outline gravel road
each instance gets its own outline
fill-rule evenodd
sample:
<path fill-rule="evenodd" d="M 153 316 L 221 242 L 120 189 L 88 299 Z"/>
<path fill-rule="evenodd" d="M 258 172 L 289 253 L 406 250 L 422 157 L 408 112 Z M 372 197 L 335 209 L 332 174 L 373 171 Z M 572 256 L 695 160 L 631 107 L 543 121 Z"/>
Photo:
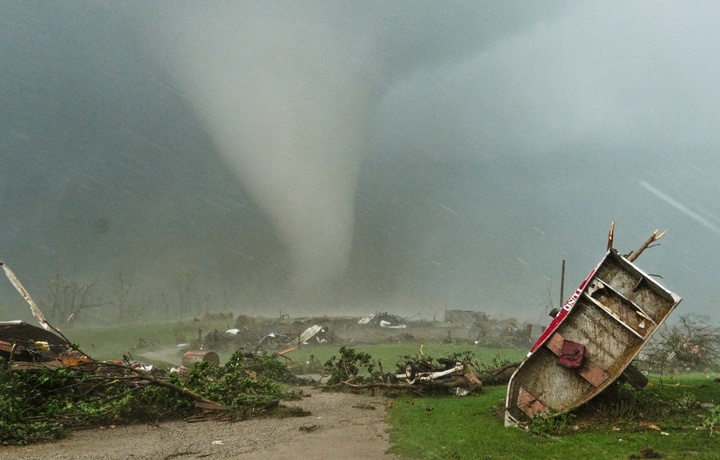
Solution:
<path fill-rule="evenodd" d="M 60 441 L 20 447 L 0 447 L 0 459 L 103 459 L 177 459 L 181 460 L 200 459 L 281 459 L 285 460 L 319 458 L 366 459 L 396 459 L 385 451 L 389 448 L 387 426 L 385 422 L 386 400 L 382 398 L 341 393 L 324 393 L 319 390 L 303 387 L 303 391 L 310 396 L 298 401 L 287 402 L 287 406 L 298 406 L 311 412 L 311 416 L 303 417 L 255 419 L 235 423 L 211 421 L 193 423 L 171 422 L 153 426 L 148 425 L 97 429 L 75 432 L 68 438 Z"/>

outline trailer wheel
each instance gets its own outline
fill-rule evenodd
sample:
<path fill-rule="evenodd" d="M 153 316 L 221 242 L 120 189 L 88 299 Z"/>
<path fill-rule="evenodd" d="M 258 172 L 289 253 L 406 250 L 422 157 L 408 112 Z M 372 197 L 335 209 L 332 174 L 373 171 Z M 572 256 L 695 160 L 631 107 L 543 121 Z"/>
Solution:
<path fill-rule="evenodd" d="M 416 366 L 414 362 L 410 361 L 406 363 L 405 370 L 406 377 L 409 384 L 413 384 L 415 382 L 417 375 L 418 371 Z"/>
<path fill-rule="evenodd" d="M 449 370 L 455 367 L 457 361 L 455 359 L 445 358 L 439 358 L 437 361 L 445 368 L 442 370 Z"/>
<path fill-rule="evenodd" d="M 386 372 L 382 377 L 383 383 L 388 384 L 393 384 L 397 383 L 397 378 L 395 374 L 390 372 Z"/>

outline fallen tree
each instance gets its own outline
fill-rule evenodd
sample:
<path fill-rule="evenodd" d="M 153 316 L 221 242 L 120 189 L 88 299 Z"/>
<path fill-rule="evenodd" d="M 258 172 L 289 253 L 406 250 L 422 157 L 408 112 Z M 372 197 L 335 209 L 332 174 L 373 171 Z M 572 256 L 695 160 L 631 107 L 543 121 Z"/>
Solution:
<path fill-rule="evenodd" d="M 281 407 L 280 401 L 296 396 L 281 385 L 281 379 L 293 377 L 274 355 L 266 354 L 249 358 L 238 350 L 223 367 L 204 362 L 196 364 L 184 373 L 177 372 L 147 371 L 130 362 L 122 364 L 110 363 L 54 368 L 37 368 L 29 370 L 17 370 L 6 360 L 0 368 L 0 444 L 23 444 L 44 439 L 56 439 L 66 436 L 72 429 L 138 423 L 157 423 L 161 421 L 183 419 L 191 421 L 213 417 L 221 417 L 228 420 L 240 420 L 253 416 L 294 411 Z"/>
<path fill-rule="evenodd" d="M 206 361 L 197 363 L 182 372 L 165 372 L 134 362 L 127 356 L 120 362 L 98 362 L 82 352 L 48 321 L 13 271 L 6 264 L 0 263 L 7 277 L 27 303 L 42 329 L 17 321 L 4 324 L 5 334 L 0 342 L 0 444 L 23 444 L 43 439 L 64 437 L 72 428 L 137 423 L 156 423 L 164 420 L 205 418 L 211 413 L 230 419 L 243 419 L 251 416 L 268 414 L 280 409 L 280 401 L 294 396 L 279 384 L 293 378 L 287 368 L 278 361 L 276 354 L 245 354 L 241 348 L 222 367 Z"/>

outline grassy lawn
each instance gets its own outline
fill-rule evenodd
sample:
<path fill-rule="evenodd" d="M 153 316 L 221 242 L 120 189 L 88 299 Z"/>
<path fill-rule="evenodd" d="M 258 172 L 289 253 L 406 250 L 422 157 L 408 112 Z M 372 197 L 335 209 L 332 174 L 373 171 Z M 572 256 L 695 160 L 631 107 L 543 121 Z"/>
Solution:
<path fill-rule="evenodd" d="M 106 360 L 121 359 L 123 354 L 131 353 L 134 358 L 145 361 L 142 354 L 160 349 L 174 349 L 178 341 L 188 341 L 198 336 L 198 330 L 202 330 L 203 334 L 215 329 L 222 330 L 228 329 L 228 321 L 220 320 L 216 321 L 204 321 L 199 324 L 188 322 L 135 324 L 112 327 L 73 329 L 64 331 L 65 336 L 93 358 L 97 360 Z M 175 354 L 169 353 L 166 359 L 148 359 L 147 362 L 160 365 L 165 364 L 179 365 L 183 354 L 178 350 Z"/>
<path fill-rule="evenodd" d="M 644 398 L 623 408 L 597 409 L 595 414 L 562 418 L 567 425 L 562 435 L 538 435 L 515 428 L 504 428 L 502 417 L 506 386 L 487 387 L 481 395 L 463 397 L 401 398 L 395 400 L 389 415 L 392 452 L 404 458 L 447 459 L 596 459 L 661 458 L 642 456 L 642 452 L 650 449 L 668 459 L 720 459 L 720 436 L 709 437 L 709 429 L 701 427 L 703 419 L 711 412 L 694 404 L 704 402 L 720 402 L 720 384 L 702 376 L 687 376 L 666 380 L 662 387 L 656 384 L 643 390 L 654 398 Z M 678 414 L 661 415 L 653 408 L 643 407 L 643 401 L 654 401 L 655 397 L 664 401 L 691 401 L 693 407 Z M 649 414 L 645 417 L 641 413 L 645 409 Z"/>

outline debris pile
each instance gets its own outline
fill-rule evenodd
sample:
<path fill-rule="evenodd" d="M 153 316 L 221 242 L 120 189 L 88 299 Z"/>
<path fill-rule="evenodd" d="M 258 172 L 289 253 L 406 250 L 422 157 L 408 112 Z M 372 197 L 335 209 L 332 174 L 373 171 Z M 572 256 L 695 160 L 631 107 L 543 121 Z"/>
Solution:
<path fill-rule="evenodd" d="M 0 357 L 9 362 L 13 362 L 13 367 L 19 369 L 54 368 L 94 363 L 92 359 L 75 348 L 65 339 L 51 332 L 20 320 L 0 322 Z"/>
<path fill-rule="evenodd" d="M 124 356 L 122 361 L 98 362 L 78 350 L 62 333 L 47 322 L 42 313 L 15 275 L 5 264 L 1 264 L 8 278 L 27 302 L 42 328 L 20 321 L 0 322 L 0 427 L 0 444 L 23 444 L 44 439 L 64 437 L 72 428 L 154 422 L 181 418 L 199 420 L 220 416 L 229 419 L 241 419 L 251 415 L 261 415 L 281 410 L 280 401 L 295 396 L 282 387 L 279 382 L 287 382 L 293 378 L 286 366 L 279 362 L 276 354 L 235 352 L 224 367 L 219 365 L 219 358 L 214 352 L 186 353 L 186 365 L 174 372 L 166 372 Z"/>
<path fill-rule="evenodd" d="M 406 356 L 397 364 L 398 372 L 384 372 L 379 361 L 374 361 L 369 354 L 346 347 L 340 347 L 340 357 L 333 356 L 325 365 L 326 373 L 330 376 L 327 383 L 329 387 L 344 387 L 354 389 L 383 388 L 390 390 L 407 390 L 419 394 L 431 393 L 438 390 L 454 390 L 457 395 L 465 395 L 482 390 L 482 382 L 476 372 L 477 366 L 473 363 L 469 352 L 435 360 L 424 354 L 424 348 L 421 344 L 419 356 L 413 357 Z"/>
<path fill-rule="evenodd" d="M 361 325 L 377 326 L 382 328 L 395 329 L 403 329 L 407 328 L 405 319 L 395 315 L 385 312 L 371 315 L 361 318 L 357 323 Z"/>
<path fill-rule="evenodd" d="M 7 365 L 0 366 L 0 422 L 4 428 L 0 432 L 0 444 L 22 444 L 43 439 L 64 437 L 71 429 L 139 423 L 155 423 L 167 420 L 181 419 L 197 421 L 220 417 L 228 421 L 283 411 L 279 401 L 294 397 L 278 383 L 292 377 L 285 367 L 273 355 L 255 356 L 250 360 L 238 352 L 222 367 L 209 362 L 201 362 L 179 372 L 170 373 L 126 359 L 120 362 L 103 362 L 91 367 L 77 366 L 54 368 L 40 367 L 29 370 L 19 370 Z"/>

